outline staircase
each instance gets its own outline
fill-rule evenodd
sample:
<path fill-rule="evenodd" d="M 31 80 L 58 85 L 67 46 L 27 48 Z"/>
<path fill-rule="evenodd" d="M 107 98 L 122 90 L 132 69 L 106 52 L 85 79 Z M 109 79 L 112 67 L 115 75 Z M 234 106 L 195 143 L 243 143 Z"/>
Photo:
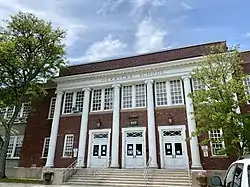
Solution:
<path fill-rule="evenodd" d="M 143 175 L 143 169 L 117 169 L 105 168 L 100 175 L 94 175 L 98 170 L 90 169 L 80 169 L 64 184 L 71 185 L 80 185 L 98 187 L 96 186 L 109 187 L 114 186 L 127 187 L 131 186 L 136 187 L 146 187 L 144 186 L 151 187 L 191 187 L 191 180 L 189 176 L 187 171 L 168 171 L 161 169 L 148 169 L 147 183 L 145 183 L 145 179 Z"/>

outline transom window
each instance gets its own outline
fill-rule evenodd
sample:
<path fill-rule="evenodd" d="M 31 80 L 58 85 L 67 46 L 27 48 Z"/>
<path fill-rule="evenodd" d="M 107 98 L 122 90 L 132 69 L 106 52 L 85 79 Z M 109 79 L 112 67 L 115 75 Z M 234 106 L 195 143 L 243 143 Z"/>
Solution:
<path fill-rule="evenodd" d="M 97 89 L 93 90 L 92 95 L 92 104 L 91 111 L 99 111 L 108 110 L 112 110 L 113 106 L 113 88 L 106 88 L 104 89 Z"/>
<path fill-rule="evenodd" d="M 146 88 L 145 84 L 140 84 L 138 85 L 133 85 L 123 86 L 122 89 L 122 107 L 123 109 L 132 108 L 141 108 L 146 106 Z"/>
<path fill-rule="evenodd" d="M 169 131 L 165 130 L 167 131 L 163 131 L 163 136 L 181 136 L 181 130 L 167 130 Z"/>
<path fill-rule="evenodd" d="M 53 119 L 55 109 L 56 97 L 52 97 L 51 99 L 49 112 L 48 119 Z"/>
<path fill-rule="evenodd" d="M 10 139 L 7 151 L 7 159 L 19 159 L 20 157 L 21 150 L 23 141 L 23 136 L 11 136 Z"/>
<path fill-rule="evenodd" d="M 83 108 L 84 95 L 84 91 L 78 91 L 76 92 L 66 92 L 64 96 L 64 102 L 63 113 L 66 114 L 77 113 L 82 112 Z"/>
<path fill-rule="evenodd" d="M 64 142 L 63 157 L 72 157 L 73 155 L 73 149 L 74 139 L 74 135 L 72 134 L 66 134 L 65 137 Z"/>
<path fill-rule="evenodd" d="M 126 133 L 127 137 L 131 137 L 129 138 L 136 137 L 143 137 L 143 132 L 138 132 L 134 131 L 136 132 L 128 132 Z"/>
<path fill-rule="evenodd" d="M 108 137 L 108 133 L 95 133 L 93 137 L 95 139 L 107 139 Z"/>
<path fill-rule="evenodd" d="M 47 158 L 49 149 L 49 145 L 50 139 L 49 137 L 45 137 L 44 140 L 43 150 L 42 155 L 43 158 Z"/>
<path fill-rule="evenodd" d="M 170 81 L 165 81 L 157 82 L 156 81 L 155 86 L 156 106 L 177 105 L 183 104 L 183 97 L 182 88 L 182 84 L 181 80 L 172 80 Z"/>
<path fill-rule="evenodd" d="M 223 155 L 220 153 L 220 149 L 221 151 L 224 147 L 225 149 L 224 141 L 222 139 L 222 129 L 218 130 L 213 130 L 209 132 L 210 138 L 211 142 L 210 140 L 211 151 L 213 156 L 219 155 Z"/>

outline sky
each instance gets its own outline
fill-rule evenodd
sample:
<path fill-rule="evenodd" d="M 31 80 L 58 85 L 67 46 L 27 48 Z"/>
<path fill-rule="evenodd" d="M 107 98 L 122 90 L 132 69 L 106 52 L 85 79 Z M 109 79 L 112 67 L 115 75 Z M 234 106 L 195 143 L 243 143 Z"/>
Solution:
<path fill-rule="evenodd" d="M 222 41 L 226 40 L 229 46 L 240 45 L 240 50 L 250 50 L 250 0 L 211 0 L 207 1 L 201 0 L 41 0 L 0 0 L 0 20 L 4 20 L 8 19 L 10 15 L 19 11 L 35 13 L 38 17 L 52 22 L 54 27 L 60 27 L 67 30 L 67 37 L 65 41 L 67 46 L 67 55 L 70 65 L 79 64 L 134 55 L 182 47 L 216 41 Z"/>

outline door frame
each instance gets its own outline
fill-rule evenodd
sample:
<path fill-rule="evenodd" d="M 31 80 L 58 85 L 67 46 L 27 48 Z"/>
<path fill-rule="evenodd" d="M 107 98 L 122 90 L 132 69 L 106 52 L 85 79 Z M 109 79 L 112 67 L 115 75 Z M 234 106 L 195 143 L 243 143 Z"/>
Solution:
<path fill-rule="evenodd" d="M 160 147 L 160 159 L 161 167 L 162 169 L 166 169 L 168 168 L 164 168 L 164 157 L 163 142 L 162 131 L 165 130 L 180 129 L 182 133 L 183 143 L 184 147 L 183 148 L 185 152 L 185 154 L 183 155 L 185 159 L 186 165 L 186 169 L 190 168 L 189 167 L 189 159 L 187 150 L 186 135 L 186 125 L 173 125 L 171 126 L 158 126 L 159 139 Z"/>
<path fill-rule="evenodd" d="M 89 130 L 89 138 L 88 151 L 87 166 L 88 169 L 90 166 L 91 155 L 92 143 L 92 138 L 94 133 L 99 133 L 108 132 L 108 140 L 107 153 L 109 158 L 110 154 L 110 142 L 111 136 L 110 138 L 111 131 L 110 127 L 109 129 L 99 129 Z"/>
<path fill-rule="evenodd" d="M 127 128 L 122 128 L 122 168 L 125 168 L 125 139 L 126 141 L 125 137 L 125 133 L 128 131 L 138 131 L 142 130 L 143 131 L 143 135 L 144 147 L 143 145 L 144 151 L 144 162 L 146 165 L 146 154 L 147 156 L 146 149 L 146 127 L 125 127 Z"/>

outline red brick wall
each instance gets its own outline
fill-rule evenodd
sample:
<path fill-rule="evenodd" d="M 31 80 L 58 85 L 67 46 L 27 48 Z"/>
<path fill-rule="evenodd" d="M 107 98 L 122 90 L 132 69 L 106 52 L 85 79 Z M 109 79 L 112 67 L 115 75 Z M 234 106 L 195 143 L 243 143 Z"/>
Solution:
<path fill-rule="evenodd" d="M 24 136 L 23 144 L 20 159 L 19 166 L 22 167 L 29 167 L 33 164 L 36 164 L 38 166 L 44 166 L 46 162 L 46 160 L 41 158 L 42 154 L 44 139 L 45 137 L 49 137 L 50 135 L 51 126 L 52 120 L 48 120 L 48 115 L 51 97 L 55 96 L 55 89 L 53 89 L 47 90 L 48 94 L 44 97 L 39 98 L 36 103 L 32 103 L 32 106 L 35 111 L 30 114 L 27 124 Z"/>

